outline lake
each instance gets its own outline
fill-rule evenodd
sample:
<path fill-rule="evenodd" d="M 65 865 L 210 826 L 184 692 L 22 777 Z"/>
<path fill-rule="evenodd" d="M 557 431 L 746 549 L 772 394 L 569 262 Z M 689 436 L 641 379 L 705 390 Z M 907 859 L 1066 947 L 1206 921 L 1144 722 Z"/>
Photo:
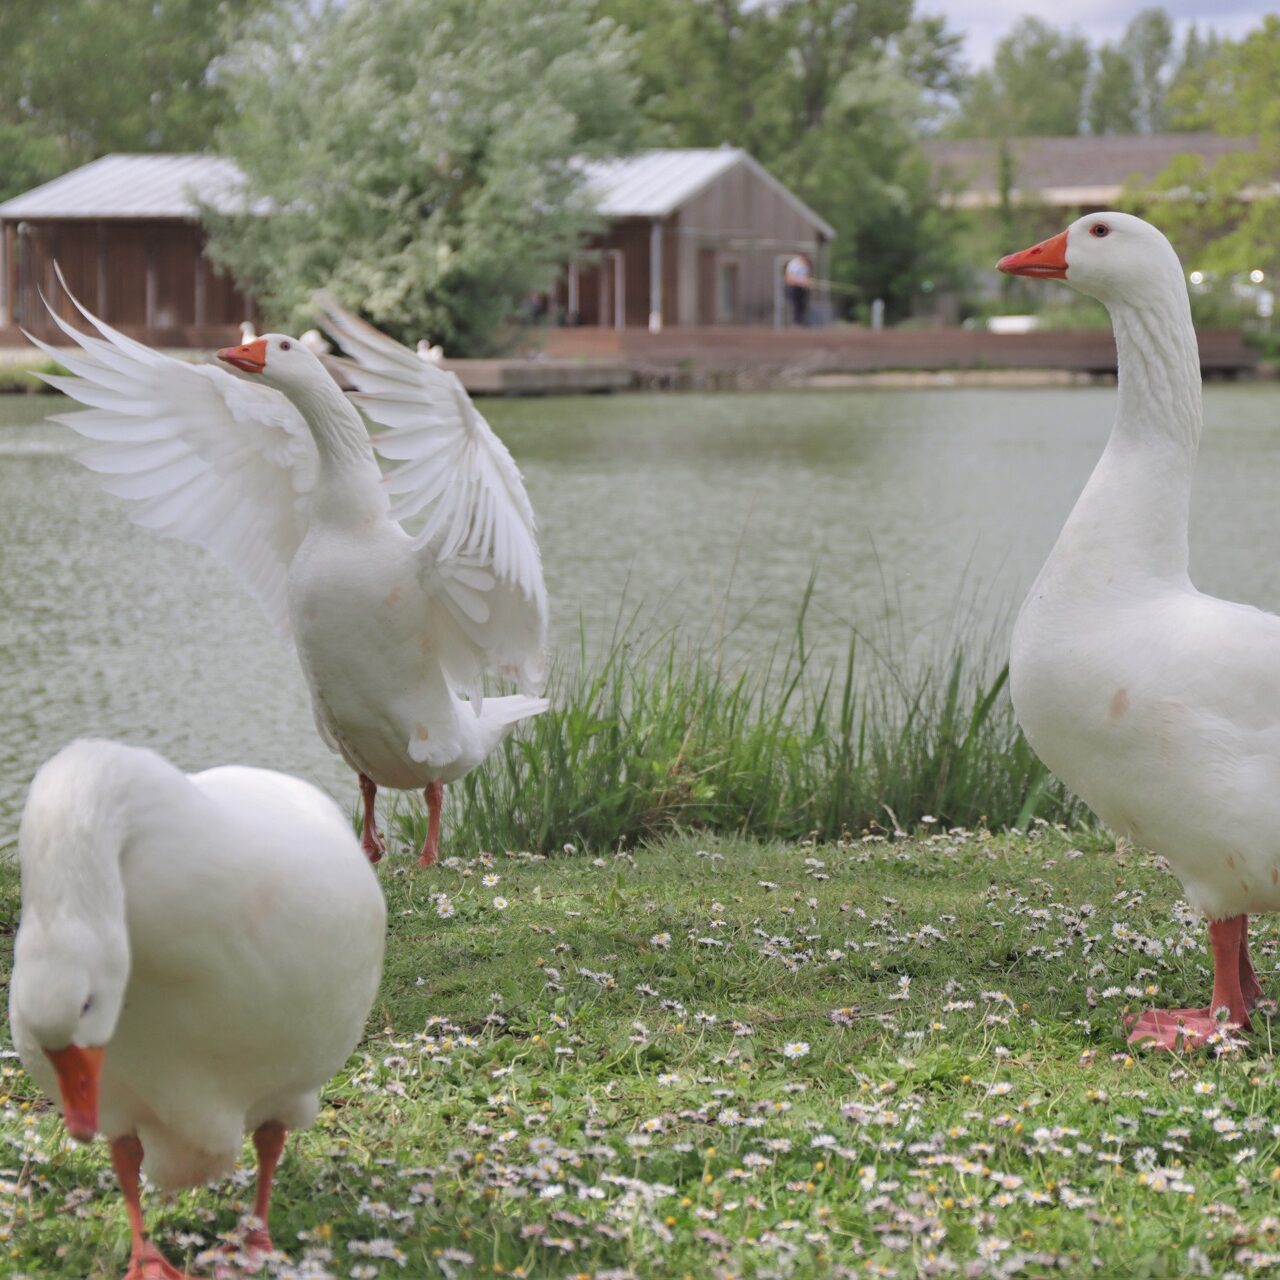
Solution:
<path fill-rule="evenodd" d="M 734 660 L 751 659 L 789 636 L 809 574 L 818 573 L 808 632 L 821 653 L 843 651 L 850 626 L 906 647 L 944 643 L 957 625 L 998 641 L 1097 458 L 1114 415 L 1114 388 L 873 391 L 587 397 L 484 401 L 481 407 L 522 466 L 538 517 L 558 651 L 575 656 L 580 617 L 592 652 L 600 652 L 619 618 L 638 614 L 640 627 L 680 626 L 693 642 L 720 646 Z M 136 529 L 70 456 L 78 438 L 42 418 L 71 406 L 55 397 L 0 397 L 0 845 L 9 839 L 33 768 L 74 736 L 97 733 L 155 747 L 188 770 L 233 761 L 281 768 L 317 780 L 347 805 L 355 800 L 355 779 L 317 740 L 297 663 L 230 577 L 205 554 Z M 1280 610 L 1280 386 L 1254 383 L 1206 388 L 1206 428 L 1192 519 L 1192 571 L 1202 589 Z"/>

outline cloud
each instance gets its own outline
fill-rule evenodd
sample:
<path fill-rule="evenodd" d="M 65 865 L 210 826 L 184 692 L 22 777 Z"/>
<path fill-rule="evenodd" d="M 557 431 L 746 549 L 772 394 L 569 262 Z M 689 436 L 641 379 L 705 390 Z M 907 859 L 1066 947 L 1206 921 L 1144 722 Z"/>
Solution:
<path fill-rule="evenodd" d="M 1118 39 L 1130 19 L 1159 0 L 1073 0 L 1069 5 L 1060 0 L 919 0 L 920 13 L 944 15 L 950 27 L 966 36 L 965 53 L 972 66 L 989 64 L 997 42 L 1023 16 L 1036 16 L 1059 28 L 1080 31 L 1094 44 Z M 1235 39 L 1260 24 L 1264 16 L 1276 13 L 1275 0 L 1167 0 L 1162 6 L 1174 20 L 1180 37 L 1192 23 L 1203 29 L 1212 28 Z"/>

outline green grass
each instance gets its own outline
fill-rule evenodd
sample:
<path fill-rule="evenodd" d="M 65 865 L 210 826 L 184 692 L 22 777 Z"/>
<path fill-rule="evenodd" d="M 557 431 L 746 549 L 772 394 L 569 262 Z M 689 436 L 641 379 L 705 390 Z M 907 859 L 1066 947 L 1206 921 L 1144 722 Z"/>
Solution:
<path fill-rule="evenodd" d="M 852 634 L 842 659 L 832 667 L 811 653 L 805 633 L 806 593 L 790 643 L 770 657 L 733 669 L 718 663 L 713 645 L 686 644 L 671 635 L 648 640 L 623 634 L 599 664 L 556 671 L 549 692 L 554 710 L 523 725 L 486 766 L 449 790 L 447 817 L 458 853 L 506 847 L 555 852 L 566 842 L 592 852 L 612 852 L 656 837 L 689 830 L 766 839 L 837 839 L 848 832 L 908 830 L 929 816 L 946 825 L 1024 826 L 1035 817 L 1074 822 L 1085 812 L 1038 762 L 1016 725 L 1006 689 L 1007 669 L 991 659 L 992 646 L 962 635 L 938 652 L 909 660 L 897 656 L 903 645 Z M 396 809 L 391 821 L 404 838 L 422 841 L 425 819 L 412 803 Z"/>
<path fill-rule="evenodd" d="M 0 393 L 26 393 L 31 394 L 53 391 L 40 378 L 39 374 L 68 374 L 67 369 L 36 351 L 16 355 L 0 353 Z"/>
<path fill-rule="evenodd" d="M 525 1276 L 1168 1276 L 1272 1273 L 1279 1253 L 1280 1091 L 1270 1024 L 1262 1019 L 1242 1054 L 1132 1057 L 1125 1047 L 1122 1014 L 1143 1002 L 1202 1003 L 1210 984 L 1199 930 L 1176 905 L 1177 886 L 1152 857 L 1095 836 L 1036 826 L 1031 835 L 955 832 L 813 844 L 699 835 L 665 839 L 616 857 L 488 855 L 418 872 L 401 846 L 381 866 L 391 925 L 386 974 L 364 1044 L 332 1085 L 318 1125 L 290 1140 L 273 1213 L 274 1236 L 292 1261 L 279 1276 Z M 128 1255 L 125 1219 L 102 1146 L 76 1147 L 13 1060 L 2 1062 L 0 1228 L 6 1276 L 114 1278 Z M 204 1275 L 198 1254 L 233 1228 L 250 1191 L 243 1182 L 146 1204 L 158 1243 Z M 1264 984 L 1275 984 L 1276 943 L 1270 930 L 1254 934 Z M 16 916 L 16 874 L 0 868 L 0 920 Z"/>

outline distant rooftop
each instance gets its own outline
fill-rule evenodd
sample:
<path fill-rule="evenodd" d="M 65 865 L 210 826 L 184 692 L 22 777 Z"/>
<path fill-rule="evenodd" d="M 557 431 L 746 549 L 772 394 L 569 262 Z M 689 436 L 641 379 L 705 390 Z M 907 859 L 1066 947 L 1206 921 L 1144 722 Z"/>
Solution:
<path fill-rule="evenodd" d="M 781 193 L 798 211 L 829 238 L 835 235 L 832 227 L 742 149 L 727 146 L 716 148 L 654 149 L 612 160 L 584 162 L 583 167 L 588 187 L 595 193 L 598 212 L 605 217 L 668 217 L 737 165 L 745 165 Z"/>
<path fill-rule="evenodd" d="M 186 219 L 198 217 L 200 202 L 226 213 L 245 211 L 241 190 L 244 175 L 232 159 L 202 154 L 112 154 L 100 158 L 0 204 L 0 218 L 101 219 L 163 218 Z M 249 211 L 262 212 L 261 202 Z"/>
<path fill-rule="evenodd" d="M 1011 138 L 1008 143 L 1013 160 L 1013 197 L 1031 198 L 1056 207 L 1103 207 L 1114 203 L 1128 184 L 1150 182 L 1179 155 L 1198 155 L 1209 165 L 1229 153 L 1256 149 L 1255 138 L 1229 138 L 1208 131 L 1171 134 Z M 955 208 L 987 208 L 999 204 L 999 143 L 988 139 L 930 140 L 924 147 L 939 178 L 960 188 L 948 201 Z"/>
<path fill-rule="evenodd" d="M 0 219 L 99 219 L 196 218 L 202 203 L 224 213 L 243 211 L 243 173 L 230 158 L 199 154 L 109 154 L 0 204 Z M 778 191 L 827 237 L 835 236 L 832 227 L 740 148 L 723 147 L 711 149 L 657 149 L 614 160 L 585 162 L 582 168 L 602 216 L 609 217 L 668 217 L 737 165 L 745 165 Z M 249 206 L 252 212 L 267 212 L 265 201 Z"/>

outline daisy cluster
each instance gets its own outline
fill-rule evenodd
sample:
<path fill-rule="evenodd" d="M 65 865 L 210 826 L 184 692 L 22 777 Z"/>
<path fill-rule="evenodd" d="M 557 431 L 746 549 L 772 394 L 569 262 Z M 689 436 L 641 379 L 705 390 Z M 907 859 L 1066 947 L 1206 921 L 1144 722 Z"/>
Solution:
<path fill-rule="evenodd" d="M 1252 1277 L 1280 1268 L 1280 1089 L 1265 1006 L 1248 1040 L 1228 1034 L 1200 1054 L 1155 1055 L 1128 1050 L 1124 1019 L 1149 1003 L 1195 1003 L 1209 991 L 1202 931 L 1157 861 L 1138 851 L 1047 828 L 1001 836 L 935 828 L 910 840 L 870 831 L 831 845 L 673 842 L 624 856 L 498 854 L 447 860 L 431 878 L 395 869 L 385 879 L 392 920 L 386 978 L 365 1042 L 330 1090 L 317 1126 L 293 1137 L 280 1177 L 273 1227 L 281 1252 L 263 1270 L 283 1277 L 490 1276 L 907 1277 L 1161 1274 Z M 47 1274 L 55 1252 L 84 1267 L 123 1249 L 122 1214 L 103 1152 L 73 1145 L 12 1058 L 7 1059 L 0 1119 L 0 1240 L 18 1274 Z M 198 1267 L 234 1248 L 253 1193 L 248 1162 L 231 1186 L 182 1197 L 157 1215 L 154 1230 Z M 1260 931 L 1253 946 L 1264 987 L 1276 982 L 1275 940 Z"/>

